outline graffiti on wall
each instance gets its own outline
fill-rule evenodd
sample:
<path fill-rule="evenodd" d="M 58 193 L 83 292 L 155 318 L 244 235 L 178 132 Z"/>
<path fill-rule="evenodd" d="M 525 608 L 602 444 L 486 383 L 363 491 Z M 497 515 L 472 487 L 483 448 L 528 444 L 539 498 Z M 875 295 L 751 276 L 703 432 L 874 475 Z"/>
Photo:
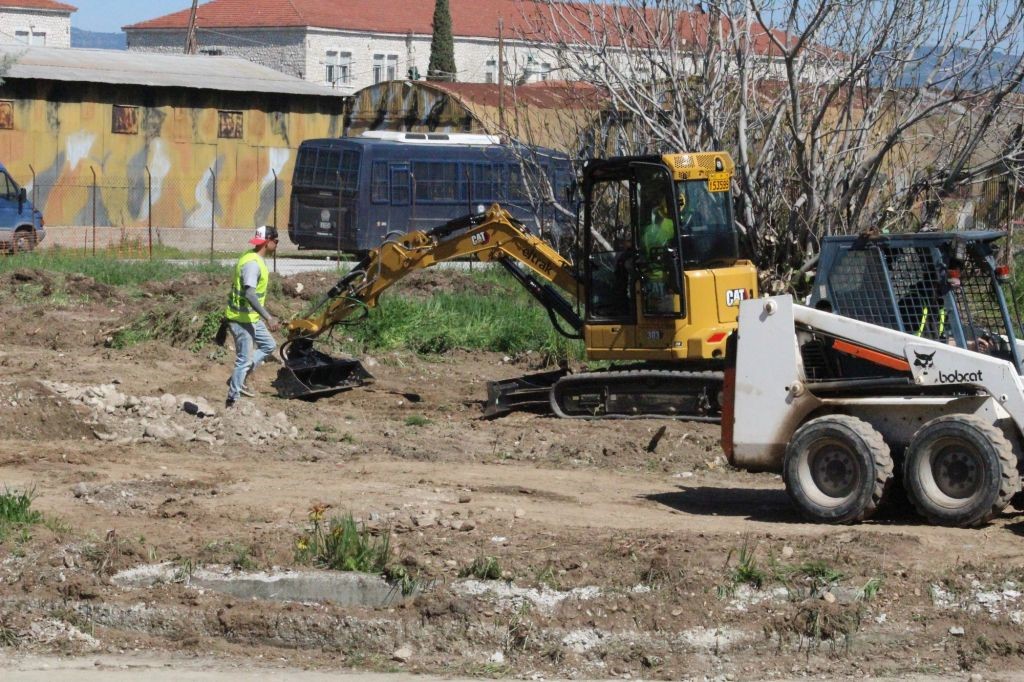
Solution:
<path fill-rule="evenodd" d="M 260 224 L 286 223 L 290 177 L 297 145 L 306 139 L 338 135 L 342 126 L 341 105 L 333 99 L 294 105 L 287 111 L 237 107 L 239 100 L 252 107 L 260 101 L 250 93 L 235 96 L 235 108 L 224 107 L 231 94 L 146 92 L 146 101 L 157 100 L 157 106 L 150 106 L 100 85 L 82 84 L 72 101 L 56 101 L 42 85 L 36 95 L 0 100 L 0 159 L 33 195 L 49 225 L 88 225 L 96 215 L 97 224 L 128 227 L 158 226 L 163 227 L 249 227 Z M 3 129 L 3 101 L 8 101 L 10 128 Z"/>

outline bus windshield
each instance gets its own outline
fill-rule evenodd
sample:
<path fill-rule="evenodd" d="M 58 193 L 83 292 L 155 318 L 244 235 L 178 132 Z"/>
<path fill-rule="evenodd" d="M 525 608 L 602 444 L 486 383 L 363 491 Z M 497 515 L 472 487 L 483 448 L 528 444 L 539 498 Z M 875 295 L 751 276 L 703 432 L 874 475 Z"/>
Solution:
<path fill-rule="evenodd" d="M 358 185 L 359 151 L 325 146 L 303 145 L 300 150 L 296 160 L 293 182 L 295 188 L 336 190 L 340 188 L 345 195 L 354 195 Z"/>
<path fill-rule="evenodd" d="M 706 179 L 677 182 L 680 229 L 683 247 L 683 259 L 689 265 L 706 265 L 718 262 L 732 262 L 738 259 L 738 242 L 732 215 L 729 191 L 710 192 Z"/>

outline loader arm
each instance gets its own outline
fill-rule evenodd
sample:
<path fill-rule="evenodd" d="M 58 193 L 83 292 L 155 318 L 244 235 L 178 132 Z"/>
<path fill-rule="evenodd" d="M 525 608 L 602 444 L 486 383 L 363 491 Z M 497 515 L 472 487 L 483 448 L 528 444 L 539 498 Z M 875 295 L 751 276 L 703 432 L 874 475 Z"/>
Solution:
<path fill-rule="evenodd" d="M 371 308 L 376 306 L 380 295 L 409 274 L 457 258 L 473 255 L 480 261 L 501 263 L 548 311 L 557 330 L 568 336 L 577 337 L 583 325 L 572 302 L 582 297 L 583 287 L 570 262 L 541 239 L 531 234 L 503 208 L 494 203 L 485 213 L 463 217 L 425 231 L 419 230 L 388 238 L 342 278 L 306 313 L 291 320 L 287 326 L 289 341 L 315 338 L 337 325 L 359 319 Z M 559 318 L 567 323 L 572 331 L 568 332 L 559 325 Z M 569 295 L 572 300 L 561 294 L 556 288 Z"/>

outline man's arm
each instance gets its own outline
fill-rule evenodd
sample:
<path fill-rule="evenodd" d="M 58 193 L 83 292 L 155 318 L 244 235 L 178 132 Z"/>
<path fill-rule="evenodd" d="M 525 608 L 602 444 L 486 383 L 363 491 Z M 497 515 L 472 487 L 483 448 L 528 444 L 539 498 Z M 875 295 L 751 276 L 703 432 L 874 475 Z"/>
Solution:
<path fill-rule="evenodd" d="M 254 311 L 257 312 L 266 323 L 270 331 L 277 331 L 280 325 L 274 317 L 260 304 L 258 296 L 256 292 L 256 286 L 259 280 L 260 270 L 259 266 L 254 262 L 250 262 L 243 266 L 242 272 L 243 294 L 244 298 L 248 301 Z"/>

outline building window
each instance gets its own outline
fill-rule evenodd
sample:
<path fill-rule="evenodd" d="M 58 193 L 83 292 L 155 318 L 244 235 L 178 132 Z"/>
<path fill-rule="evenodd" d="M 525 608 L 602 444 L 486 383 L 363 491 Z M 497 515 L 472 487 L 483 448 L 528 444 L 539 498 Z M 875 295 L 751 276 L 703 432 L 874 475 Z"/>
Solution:
<path fill-rule="evenodd" d="M 116 134 L 121 134 L 136 135 L 139 131 L 139 124 L 138 107 L 134 106 L 117 105 L 113 105 L 112 112 L 112 132 Z"/>
<path fill-rule="evenodd" d="M 33 29 L 15 29 L 15 36 L 16 42 L 32 46 L 46 46 L 47 33 L 45 31 Z"/>
<path fill-rule="evenodd" d="M 14 129 L 14 121 L 13 100 L 0 100 L 0 129 L 9 130 Z"/>
<path fill-rule="evenodd" d="M 551 63 L 541 63 L 538 72 L 538 80 L 543 81 L 549 80 L 552 69 Z"/>
<path fill-rule="evenodd" d="M 218 138 L 225 139 L 243 139 L 243 115 L 241 111 L 229 111 L 219 110 L 218 113 L 219 124 L 218 129 Z"/>
<path fill-rule="evenodd" d="M 497 60 L 493 58 L 486 61 L 485 65 L 484 82 L 489 83 L 493 83 L 497 82 Z"/>
<path fill-rule="evenodd" d="M 351 82 L 351 53 L 334 50 L 327 51 L 325 60 L 326 68 L 326 81 L 329 85 L 348 84 Z"/>
<path fill-rule="evenodd" d="M 388 80 L 396 80 L 398 72 L 398 55 L 394 54 L 375 54 L 373 57 L 373 81 L 375 84 Z"/>

